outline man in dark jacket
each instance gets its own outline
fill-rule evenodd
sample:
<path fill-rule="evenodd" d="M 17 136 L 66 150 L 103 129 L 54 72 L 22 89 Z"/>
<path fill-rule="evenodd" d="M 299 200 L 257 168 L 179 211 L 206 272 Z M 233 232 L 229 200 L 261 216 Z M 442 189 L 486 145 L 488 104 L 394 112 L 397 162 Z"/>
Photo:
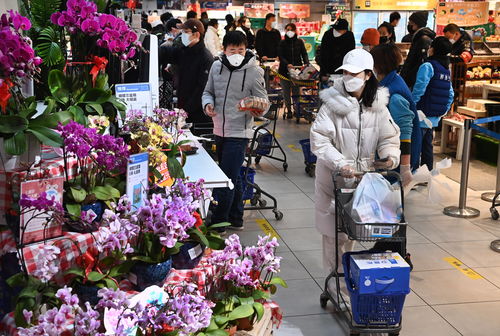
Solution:
<path fill-rule="evenodd" d="M 401 71 L 401 75 L 411 90 L 415 83 L 417 72 L 421 64 L 425 62 L 427 58 L 427 53 L 432 41 L 436 35 L 431 29 L 426 27 L 428 16 L 428 11 L 420 11 L 412 14 L 409 19 L 408 29 L 410 33 L 414 32 L 411 46 L 407 57 L 404 63 Z"/>
<path fill-rule="evenodd" d="M 259 57 L 264 61 L 266 61 L 271 58 L 278 58 L 278 45 L 281 40 L 281 36 L 280 32 L 273 27 L 276 21 L 276 15 L 269 12 L 266 16 L 265 27 L 259 30 L 258 31 L 255 38 L 255 48 Z"/>
<path fill-rule="evenodd" d="M 296 66 L 301 66 L 309 63 L 308 55 L 303 40 L 297 37 L 297 29 L 295 24 L 289 23 L 285 28 L 286 32 L 284 40 L 280 41 L 278 48 L 278 54 L 280 62 L 279 73 L 286 78 L 290 78 L 289 74 L 289 70 L 294 68 Z M 292 83 L 286 79 L 281 79 L 281 84 L 283 91 L 283 96 L 287 112 L 287 118 L 290 119 L 294 116 L 292 114 L 291 95 L 298 96 L 299 92 L 297 85 L 292 87 Z"/>
<path fill-rule="evenodd" d="M 332 28 L 325 33 L 322 39 L 320 50 L 320 62 L 321 70 L 320 72 L 322 77 L 328 77 L 328 76 L 336 73 L 341 74 L 343 71 L 335 72 L 342 65 L 344 57 L 347 53 L 355 48 L 355 41 L 353 33 L 348 30 L 348 22 L 344 19 L 339 19 L 332 27 Z"/>
<path fill-rule="evenodd" d="M 178 107 L 184 109 L 188 114 L 188 122 L 197 123 L 206 123 L 212 120 L 204 114 L 201 99 L 208 77 L 211 66 L 213 62 L 213 57 L 205 46 L 203 41 L 204 29 L 202 22 L 195 19 L 188 19 L 182 26 L 182 39 L 183 47 L 171 47 L 161 48 L 160 53 L 160 60 L 161 64 L 173 64 L 177 66 L 178 84 L 177 90 L 178 102 Z"/>

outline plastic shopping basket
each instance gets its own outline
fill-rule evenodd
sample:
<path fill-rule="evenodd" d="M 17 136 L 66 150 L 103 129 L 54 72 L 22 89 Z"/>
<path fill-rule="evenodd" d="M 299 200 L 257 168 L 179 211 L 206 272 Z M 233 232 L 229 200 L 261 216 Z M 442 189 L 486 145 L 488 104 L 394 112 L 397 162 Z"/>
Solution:
<path fill-rule="evenodd" d="M 407 292 L 395 293 L 386 293 L 382 292 L 377 294 L 360 294 L 354 286 L 350 273 L 350 256 L 354 253 L 346 253 L 342 256 L 346 285 L 349 292 L 353 319 L 356 324 L 370 326 L 392 326 L 400 324 L 402 312 Z"/>
<path fill-rule="evenodd" d="M 246 182 L 248 181 L 252 183 L 254 183 L 255 176 L 256 172 L 254 169 L 245 167 L 246 166 L 242 166 L 240 169 L 240 176 L 242 180 L 242 188 L 243 200 L 249 200 L 253 198 L 254 194 L 254 188 Z M 245 180 L 245 172 L 248 168 L 247 178 Z"/>
<path fill-rule="evenodd" d="M 317 159 L 317 157 L 311 152 L 310 143 L 310 139 L 304 139 L 299 141 L 300 145 L 301 145 L 304 156 L 305 163 L 316 163 Z"/>

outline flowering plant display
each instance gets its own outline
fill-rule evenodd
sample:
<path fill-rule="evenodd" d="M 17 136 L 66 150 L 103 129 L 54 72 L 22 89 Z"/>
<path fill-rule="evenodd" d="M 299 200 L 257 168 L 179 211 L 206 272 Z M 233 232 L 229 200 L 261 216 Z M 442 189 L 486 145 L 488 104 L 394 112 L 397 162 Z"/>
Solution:
<path fill-rule="evenodd" d="M 214 310 L 215 319 L 212 328 L 224 329 L 233 324 L 244 329 L 240 323 L 242 319 L 248 318 L 251 322 L 262 318 L 264 311 L 263 302 L 276 292 L 278 284 L 287 288 L 286 282 L 276 275 L 280 270 L 281 257 L 275 256 L 275 250 L 279 245 L 276 238 L 271 238 L 270 236 L 260 237 L 256 246 L 243 248 L 237 235 L 233 234 L 225 240 L 226 247 L 220 251 L 213 251 L 209 261 L 217 267 L 216 275 L 208 296 L 216 303 Z"/>
<path fill-rule="evenodd" d="M 116 138 L 110 135 L 99 134 L 95 128 L 87 128 L 76 122 L 72 121 L 65 125 L 59 125 L 58 129 L 64 142 L 63 150 L 66 163 L 67 155 L 74 155 L 78 162 L 79 175 L 75 179 L 66 182 L 65 205 L 73 220 L 78 220 L 84 224 L 92 224 L 95 219 L 100 219 L 100 214 L 83 211 L 81 206 L 99 201 L 106 202 L 109 208 L 111 200 L 117 201 L 123 192 L 123 182 L 114 175 L 125 173 L 129 153 L 128 148 L 121 138 Z"/>

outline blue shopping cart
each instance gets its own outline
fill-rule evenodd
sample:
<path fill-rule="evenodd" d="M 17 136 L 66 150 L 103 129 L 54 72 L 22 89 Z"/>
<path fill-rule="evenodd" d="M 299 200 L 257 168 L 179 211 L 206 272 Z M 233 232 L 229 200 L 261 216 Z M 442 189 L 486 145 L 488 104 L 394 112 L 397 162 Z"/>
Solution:
<path fill-rule="evenodd" d="M 317 157 L 311 152 L 310 143 L 310 139 L 304 139 L 299 141 L 300 144 L 304 155 L 305 171 L 309 176 L 313 177 L 315 173 L 315 167 L 317 159 Z"/>

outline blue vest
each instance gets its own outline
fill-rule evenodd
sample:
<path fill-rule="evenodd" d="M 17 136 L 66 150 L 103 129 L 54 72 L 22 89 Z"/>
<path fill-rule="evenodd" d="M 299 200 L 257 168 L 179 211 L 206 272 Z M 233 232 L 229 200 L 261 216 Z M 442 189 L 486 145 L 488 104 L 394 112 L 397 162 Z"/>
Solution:
<path fill-rule="evenodd" d="M 410 108 L 414 114 L 411 142 L 411 168 L 416 170 L 419 166 L 422 146 L 422 132 L 420 128 L 420 122 L 417 111 L 416 105 L 413 100 L 411 92 L 402 77 L 397 74 L 395 70 L 387 75 L 381 82 L 384 87 L 388 88 L 390 95 L 399 94 L 410 103 Z M 393 116 L 397 111 L 390 111 Z"/>
<path fill-rule="evenodd" d="M 423 111 L 427 117 L 440 117 L 448 113 L 447 108 L 450 95 L 450 91 L 451 79 L 450 70 L 445 68 L 442 64 L 435 60 L 430 60 L 429 62 L 432 66 L 434 71 L 434 75 L 431 79 L 426 89 L 425 93 L 421 98 L 417 105 L 418 109 Z"/>

